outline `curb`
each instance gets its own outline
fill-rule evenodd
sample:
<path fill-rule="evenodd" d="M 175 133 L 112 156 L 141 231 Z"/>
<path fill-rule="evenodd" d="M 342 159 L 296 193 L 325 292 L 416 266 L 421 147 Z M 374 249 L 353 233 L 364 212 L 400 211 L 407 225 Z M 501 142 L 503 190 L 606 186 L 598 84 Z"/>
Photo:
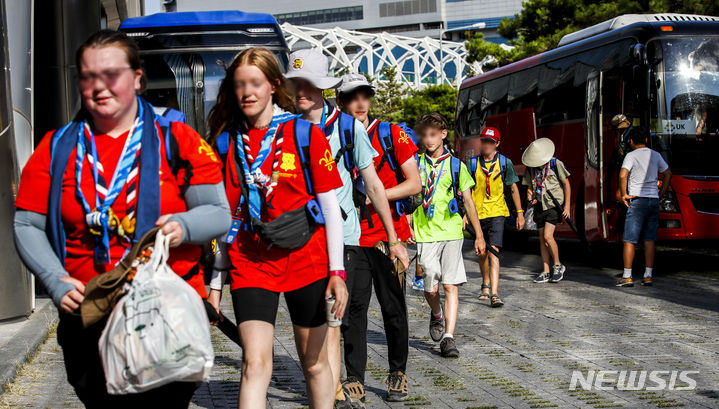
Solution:
<path fill-rule="evenodd" d="M 17 375 L 19 369 L 34 355 L 37 349 L 46 341 L 49 329 L 57 322 L 58 318 L 57 310 L 52 302 L 48 299 L 44 304 L 40 306 L 33 312 L 22 326 L 7 344 L 0 348 L 0 396 L 4 392 L 5 386 L 13 381 Z"/>

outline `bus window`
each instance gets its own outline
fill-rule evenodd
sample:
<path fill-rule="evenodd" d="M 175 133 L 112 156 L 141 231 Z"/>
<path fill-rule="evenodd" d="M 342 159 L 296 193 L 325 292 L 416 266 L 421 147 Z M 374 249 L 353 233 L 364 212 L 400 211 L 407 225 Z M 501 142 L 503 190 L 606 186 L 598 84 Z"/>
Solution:
<path fill-rule="evenodd" d="M 708 38 L 674 38 L 658 40 L 663 50 L 663 60 L 657 67 L 657 78 L 664 78 L 663 86 L 658 89 L 656 114 L 657 118 L 653 123 L 652 130 L 656 135 L 658 144 L 655 148 L 665 150 L 674 174 L 686 175 L 719 176 L 719 163 L 714 158 L 719 149 L 719 62 L 719 37 Z"/>

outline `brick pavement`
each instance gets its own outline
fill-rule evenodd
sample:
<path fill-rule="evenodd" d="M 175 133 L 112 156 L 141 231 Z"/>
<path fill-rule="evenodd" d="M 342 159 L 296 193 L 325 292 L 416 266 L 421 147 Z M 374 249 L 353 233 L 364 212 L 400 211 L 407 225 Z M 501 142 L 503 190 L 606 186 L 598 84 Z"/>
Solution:
<path fill-rule="evenodd" d="M 538 261 L 537 256 L 510 252 L 505 253 L 500 292 L 506 304 L 502 309 L 490 309 L 487 302 L 476 299 L 481 279 L 469 248 L 465 248 L 465 260 L 470 282 L 460 290 L 460 315 L 456 337 L 462 356 L 451 361 L 438 356 L 438 345 L 428 337 L 428 307 L 419 294 L 408 291 L 410 330 L 410 355 L 408 369 L 411 396 L 408 402 L 388 404 L 383 401 L 386 372 L 386 351 L 379 308 L 374 299 L 370 309 L 367 391 L 368 407 L 377 408 L 524 408 L 569 407 L 598 408 L 719 407 L 719 302 L 719 279 L 684 273 L 658 277 L 654 287 L 617 288 L 612 285 L 618 270 L 569 266 L 565 281 L 558 284 L 534 284 L 530 282 Z M 71 408 L 81 406 L 64 379 L 61 354 L 54 337 L 50 338 L 0 398 L 0 407 L 32 407 Z M 697 370 L 697 389 L 693 391 L 672 391 L 568 390 L 573 369 L 586 370 Z M 274 371 L 268 398 L 268 408 L 298 408 L 308 405 L 285 304 L 280 309 L 276 331 Z M 191 408 L 234 408 L 239 385 L 240 349 L 213 329 L 216 362 L 211 381 L 198 388 Z M 224 310 L 230 313 L 229 297 L 224 297 Z M 537 244 L 530 241 L 528 245 L 533 253 Z"/>

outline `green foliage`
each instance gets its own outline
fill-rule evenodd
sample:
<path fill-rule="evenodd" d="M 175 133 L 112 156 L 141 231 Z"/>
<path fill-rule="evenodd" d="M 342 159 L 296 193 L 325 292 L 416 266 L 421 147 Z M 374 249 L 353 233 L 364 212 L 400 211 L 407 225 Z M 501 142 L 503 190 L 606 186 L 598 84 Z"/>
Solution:
<path fill-rule="evenodd" d="M 406 97 L 409 93 L 408 87 L 399 81 L 396 68 L 392 66 L 385 66 L 382 70 L 381 80 L 377 88 L 370 112 L 372 116 L 381 120 L 396 123 L 402 122 L 402 99 Z"/>
<path fill-rule="evenodd" d="M 485 41 L 482 35 L 478 34 L 464 43 L 468 51 L 467 62 L 481 61 L 487 54 L 496 57 L 496 62 L 483 66 L 485 70 L 511 63 L 536 54 L 555 48 L 563 35 L 610 19 L 623 14 L 662 13 L 668 12 L 692 14 L 719 15 L 719 0 L 630 0 L 608 1 L 584 0 L 528 0 L 523 3 L 523 10 L 511 18 L 505 18 L 500 23 L 497 33 L 510 40 L 509 44 L 515 46 L 513 50 L 507 51 L 495 44 Z"/>

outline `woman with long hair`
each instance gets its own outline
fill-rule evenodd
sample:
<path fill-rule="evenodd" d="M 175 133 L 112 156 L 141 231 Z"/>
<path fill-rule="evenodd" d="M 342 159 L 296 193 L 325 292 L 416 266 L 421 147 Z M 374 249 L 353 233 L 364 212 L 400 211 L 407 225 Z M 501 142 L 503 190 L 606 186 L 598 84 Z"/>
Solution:
<path fill-rule="evenodd" d="M 328 143 L 321 129 L 295 116 L 295 105 L 274 55 L 266 49 L 253 48 L 244 51 L 235 58 L 220 86 L 216 103 L 209 115 L 211 141 L 221 156 L 225 156 L 225 175 L 227 196 L 233 216 L 233 224 L 227 236 L 223 237 L 220 254 L 228 256 L 229 260 L 216 260 L 215 277 L 229 268 L 233 303 L 243 347 L 242 379 L 239 395 L 239 408 L 264 408 L 272 370 L 272 354 L 274 327 L 280 293 L 284 293 L 294 330 L 296 346 L 305 376 L 310 406 L 314 408 L 331 408 L 334 400 L 333 378 L 328 360 L 326 342 L 327 318 L 341 319 L 347 299 L 347 290 L 344 282 L 342 214 L 334 191 L 342 183 Z M 218 308 L 221 291 L 212 288 L 209 301 Z"/>
<path fill-rule="evenodd" d="M 58 341 L 63 351 L 68 380 L 87 408 L 112 408 L 145 407 L 156 404 L 172 408 L 187 408 L 197 384 L 186 382 L 175 382 L 141 394 L 109 395 L 106 390 L 105 378 L 98 350 L 98 341 L 107 319 L 84 328 L 79 308 L 84 299 L 85 286 L 90 279 L 111 270 L 136 240 L 157 225 L 171 238 L 169 266 L 202 296 L 206 296 L 202 274 L 197 274 L 202 244 L 228 230 L 230 222 L 229 211 L 222 181 L 221 163 L 207 143 L 191 127 L 175 122 L 170 124 L 171 135 L 163 135 L 151 105 L 138 95 L 145 84 L 137 45 L 123 33 L 104 29 L 93 35 L 77 50 L 76 59 L 82 107 L 71 123 L 44 137 L 24 168 L 16 201 L 15 238 L 17 249 L 24 262 L 46 288 L 59 310 Z M 176 140 L 178 154 L 184 166 L 170 166 L 166 136 Z"/>

